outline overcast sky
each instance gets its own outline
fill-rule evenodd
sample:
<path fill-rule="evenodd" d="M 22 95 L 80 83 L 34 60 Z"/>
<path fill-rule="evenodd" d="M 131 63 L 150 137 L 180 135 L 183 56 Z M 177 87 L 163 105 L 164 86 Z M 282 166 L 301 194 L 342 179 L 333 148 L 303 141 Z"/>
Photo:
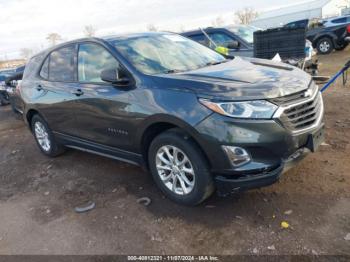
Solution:
<path fill-rule="evenodd" d="M 209 26 L 216 17 L 222 16 L 227 24 L 232 24 L 234 11 L 245 7 L 252 7 L 259 11 L 301 1 L 303 0 L 265 0 L 261 1 L 255 0 L 236 1 L 232 0 L 0 0 L 0 60 L 18 57 L 20 48 L 30 48 L 38 51 L 47 46 L 46 36 L 51 32 L 59 33 L 65 40 L 77 38 L 83 36 L 83 29 L 85 25 L 93 25 L 97 30 L 97 35 L 105 35 L 131 31 L 146 31 L 147 25 L 151 23 L 164 30 L 177 30 L 181 28 L 188 29 Z"/>

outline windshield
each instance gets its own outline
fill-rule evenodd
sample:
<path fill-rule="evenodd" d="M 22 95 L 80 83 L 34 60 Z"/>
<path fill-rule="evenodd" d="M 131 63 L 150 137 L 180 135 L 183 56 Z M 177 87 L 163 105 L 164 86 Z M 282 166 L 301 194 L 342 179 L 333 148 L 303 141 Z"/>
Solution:
<path fill-rule="evenodd" d="M 165 73 L 175 73 L 193 70 L 213 64 L 221 63 L 227 60 L 224 57 L 212 50 L 184 37 L 174 34 L 158 34 L 156 35 L 150 35 L 125 38 L 121 38 L 113 42 L 118 51 L 140 71 L 143 73 L 151 75 Z"/>
<path fill-rule="evenodd" d="M 251 26 L 232 26 L 228 29 L 250 44 L 253 44 L 254 40 L 254 32 L 260 30 L 259 28 Z"/>

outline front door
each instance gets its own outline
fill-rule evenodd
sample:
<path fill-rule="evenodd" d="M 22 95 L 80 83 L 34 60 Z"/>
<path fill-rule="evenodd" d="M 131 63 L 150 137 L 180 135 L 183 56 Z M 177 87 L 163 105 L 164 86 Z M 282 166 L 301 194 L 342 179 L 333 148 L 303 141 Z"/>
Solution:
<path fill-rule="evenodd" d="M 247 48 L 246 44 L 242 42 L 239 38 L 235 38 L 223 32 L 218 32 L 216 33 L 210 33 L 209 36 L 218 46 L 221 46 L 226 47 L 229 43 L 233 41 L 237 41 L 240 45 L 240 47 L 236 49 L 229 49 L 229 54 L 233 56 L 253 57 L 254 53 L 252 47 L 251 49 Z"/>
<path fill-rule="evenodd" d="M 80 138 L 85 140 L 104 145 L 127 150 L 131 142 L 129 136 L 130 118 L 128 117 L 129 93 L 130 88 L 118 87 L 112 85 L 101 80 L 100 75 L 103 70 L 119 68 L 120 64 L 116 59 L 106 48 L 99 44 L 87 42 L 79 44 L 78 57 L 78 78 L 80 94 L 76 95 L 80 97 L 76 101 L 77 103 L 75 112 L 76 116 L 76 127 Z"/>

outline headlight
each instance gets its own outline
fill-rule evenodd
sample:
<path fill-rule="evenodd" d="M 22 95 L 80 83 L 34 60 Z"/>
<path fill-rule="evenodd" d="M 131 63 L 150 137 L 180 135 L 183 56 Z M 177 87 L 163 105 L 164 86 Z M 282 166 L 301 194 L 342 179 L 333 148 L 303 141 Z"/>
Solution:
<path fill-rule="evenodd" d="M 270 102 L 263 100 L 250 101 L 240 102 L 215 102 L 205 99 L 199 99 L 200 103 L 215 112 L 223 115 L 235 118 L 259 119 L 271 119 L 278 107 Z"/>

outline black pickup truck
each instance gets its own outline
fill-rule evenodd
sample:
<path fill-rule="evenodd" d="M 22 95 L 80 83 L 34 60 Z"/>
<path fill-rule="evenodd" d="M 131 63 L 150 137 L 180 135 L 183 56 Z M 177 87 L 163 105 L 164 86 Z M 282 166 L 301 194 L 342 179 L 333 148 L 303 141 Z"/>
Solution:
<path fill-rule="evenodd" d="M 349 43 L 350 37 L 350 23 L 334 26 L 325 26 L 322 21 L 314 20 L 300 20 L 285 25 L 284 27 L 292 28 L 301 27 L 305 27 L 307 31 L 306 32 L 306 38 L 312 42 L 313 46 L 317 50 L 319 54 L 328 54 L 334 50 L 342 50 L 346 48 Z"/>

